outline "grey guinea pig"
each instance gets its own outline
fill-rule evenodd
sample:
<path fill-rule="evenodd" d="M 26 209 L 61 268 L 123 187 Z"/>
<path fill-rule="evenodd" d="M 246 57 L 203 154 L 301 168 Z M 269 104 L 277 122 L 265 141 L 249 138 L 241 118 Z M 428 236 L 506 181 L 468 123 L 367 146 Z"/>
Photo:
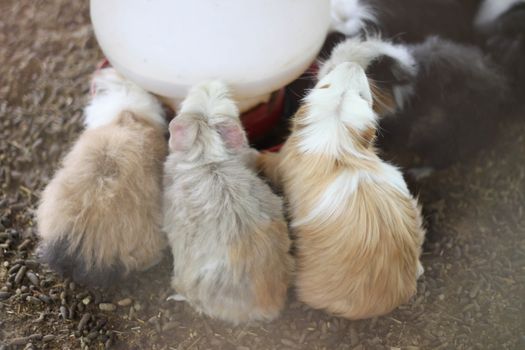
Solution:
<path fill-rule="evenodd" d="M 285 303 L 288 285 L 293 271 L 293 260 L 289 253 L 290 241 L 286 222 L 284 218 L 282 201 L 255 172 L 256 160 L 258 153 L 249 147 L 239 119 L 239 111 L 230 97 L 227 86 L 217 80 L 194 87 L 182 104 L 179 114 L 169 125 L 170 135 L 169 145 L 170 153 L 165 163 L 164 229 L 169 238 L 174 260 L 174 275 L 171 284 L 178 294 L 173 299 L 186 301 L 198 311 L 211 317 L 237 323 L 255 320 L 271 320 L 278 316 Z"/>
<path fill-rule="evenodd" d="M 161 231 L 162 215 L 162 166 L 167 154 L 166 123 L 161 106 L 156 99 L 138 86 L 119 75 L 114 69 L 108 68 L 96 73 L 93 83 L 95 94 L 85 111 L 85 122 L 86 128 L 64 159 L 61 166 L 43 192 L 37 215 L 39 234 L 41 238 L 37 252 L 40 259 L 60 274 L 70 277 L 79 283 L 106 287 L 135 270 L 145 270 L 161 260 L 167 241 Z"/>

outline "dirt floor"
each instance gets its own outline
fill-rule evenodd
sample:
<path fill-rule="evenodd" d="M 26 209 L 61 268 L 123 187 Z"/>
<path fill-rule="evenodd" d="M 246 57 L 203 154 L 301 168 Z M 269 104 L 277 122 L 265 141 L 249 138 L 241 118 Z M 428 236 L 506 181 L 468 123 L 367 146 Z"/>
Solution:
<path fill-rule="evenodd" d="M 36 240 L 34 214 L 40 191 L 49 180 L 61 157 L 80 133 L 82 111 L 89 88 L 89 77 L 101 57 L 89 22 L 88 1 L 32 1 L 2 0 L 0 4 L 0 316 L 0 349 L 68 349 L 113 347 L 119 349 L 362 349 L 525 349 L 525 118 L 502 123 L 498 143 L 471 160 L 430 176 L 416 186 L 425 209 L 429 231 L 422 260 L 426 271 L 418 286 L 418 292 L 411 302 L 387 316 L 363 321 L 351 321 L 331 317 L 297 302 L 291 290 L 288 307 L 276 322 L 235 327 L 197 315 L 185 303 L 164 301 L 171 292 L 169 288 L 170 262 L 168 258 L 157 268 L 106 291 L 90 290 L 61 279 L 36 262 L 32 252 Z"/>

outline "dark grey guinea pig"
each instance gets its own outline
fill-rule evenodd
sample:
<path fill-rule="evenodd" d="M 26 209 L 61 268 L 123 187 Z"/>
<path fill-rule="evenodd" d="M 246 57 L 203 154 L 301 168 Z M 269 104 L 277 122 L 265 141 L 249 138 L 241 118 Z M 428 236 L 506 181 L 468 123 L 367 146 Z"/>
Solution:
<path fill-rule="evenodd" d="M 384 138 L 381 143 L 386 146 L 405 148 L 421 157 L 422 164 L 439 168 L 466 157 L 488 145 L 493 141 L 498 121 L 504 118 L 510 92 L 506 79 L 493 62 L 482 54 L 478 48 L 458 44 L 435 37 L 431 37 L 421 44 L 415 45 L 409 48 L 417 64 L 418 72 L 413 85 L 413 94 L 408 100 L 405 106 L 392 117 L 384 119 L 382 125 Z"/>

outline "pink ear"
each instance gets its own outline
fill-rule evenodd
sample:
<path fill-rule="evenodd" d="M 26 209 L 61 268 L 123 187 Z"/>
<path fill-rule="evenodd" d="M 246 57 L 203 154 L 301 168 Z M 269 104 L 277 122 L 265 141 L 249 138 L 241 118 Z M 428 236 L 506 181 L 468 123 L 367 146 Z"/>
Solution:
<path fill-rule="evenodd" d="M 234 149 L 239 149 L 246 146 L 247 142 L 244 130 L 242 128 L 239 124 L 232 122 L 223 122 L 216 125 L 216 127 L 227 148 Z"/>
<path fill-rule="evenodd" d="M 198 126 L 196 122 L 194 122 L 182 119 L 183 120 L 178 120 L 178 118 L 175 118 L 170 122 L 169 127 L 170 134 L 169 145 L 170 149 L 174 151 L 185 151 L 191 148 L 196 138 L 198 130 Z"/>

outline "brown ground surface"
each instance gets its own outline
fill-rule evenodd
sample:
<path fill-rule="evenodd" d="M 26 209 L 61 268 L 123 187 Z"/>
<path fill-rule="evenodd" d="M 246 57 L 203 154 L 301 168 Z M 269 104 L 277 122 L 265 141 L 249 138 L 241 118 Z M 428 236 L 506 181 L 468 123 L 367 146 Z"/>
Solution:
<path fill-rule="evenodd" d="M 429 230 L 423 261 L 426 271 L 419 283 L 418 294 L 409 304 L 401 307 L 390 315 L 370 320 L 352 321 L 331 317 L 297 302 L 291 291 L 289 304 L 280 319 L 271 323 L 235 327 L 197 315 L 186 304 L 164 301 L 170 293 L 168 285 L 170 270 L 169 259 L 151 272 L 136 277 L 108 291 L 89 290 L 62 280 L 32 261 L 35 229 L 34 214 L 40 191 L 50 178 L 60 158 L 81 131 L 81 111 L 86 99 L 90 74 L 101 57 L 89 21 L 87 1 L 30 1 L 2 0 L 0 4 L 0 316 L 0 349 L 13 348 L 78 349 L 82 346 L 101 350 L 105 345 L 121 349 L 477 349 L 525 349 L 525 212 L 525 120 L 503 123 L 497 144 L 470 161 L 434 174 L 419 184 L 418 190 L 425 209 Z M 115 302 L 131 297 L 130 305 L 117 307 L 115 311 L 101 311 L 99 302 Z"/>

